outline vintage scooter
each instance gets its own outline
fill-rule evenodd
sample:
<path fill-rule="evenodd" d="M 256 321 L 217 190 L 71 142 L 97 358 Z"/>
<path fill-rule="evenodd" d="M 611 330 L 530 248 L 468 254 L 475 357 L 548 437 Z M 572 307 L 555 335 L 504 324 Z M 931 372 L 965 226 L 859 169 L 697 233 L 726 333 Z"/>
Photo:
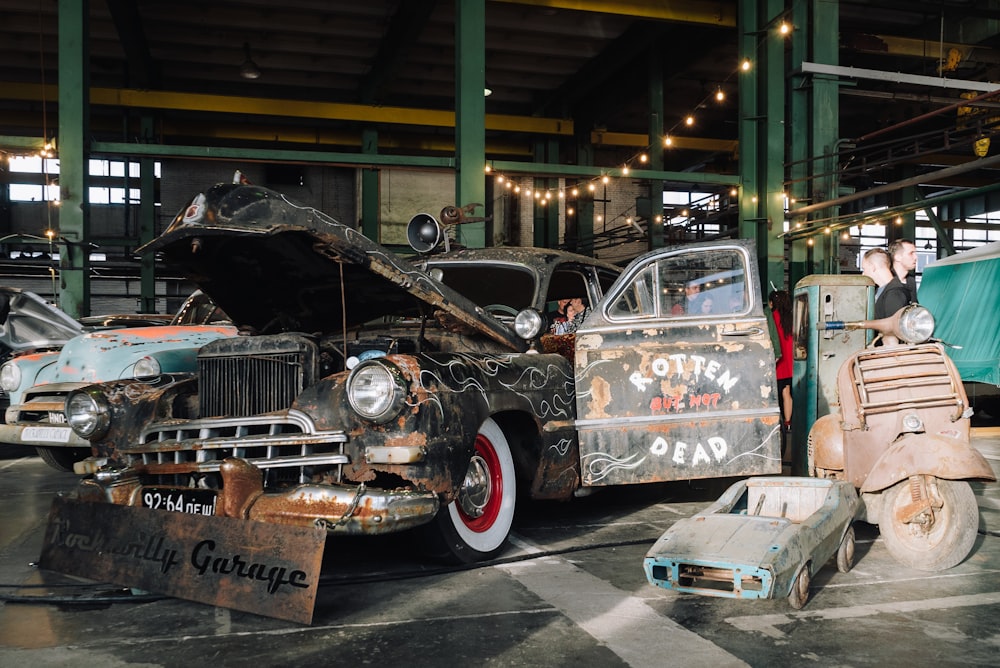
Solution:
<path fill-rule="evenodd" d="M 837 376 L 838 405 L 816 420 L 808 434 L 808 475 L 854 482 L 861 496 L 858 519 L 877 525 L 889 551 L 900 563 L 920 570 L 937 571 L 954 567 L 968 555 L 976 539 L 979 519 L 977 503 L 969 481 L 996 481 L 996 477 L 986 459 L 970 445 L 970 407 L 960 376 L 941 343 L 932 341 L 934 318 L 926 308 L 912 303 L 889 318 L 849 322 L 829 321 L 816 323 L 819 331 L 872 329 L 879 333 L 868 346 L 851 354 L 840 366 Z"/>

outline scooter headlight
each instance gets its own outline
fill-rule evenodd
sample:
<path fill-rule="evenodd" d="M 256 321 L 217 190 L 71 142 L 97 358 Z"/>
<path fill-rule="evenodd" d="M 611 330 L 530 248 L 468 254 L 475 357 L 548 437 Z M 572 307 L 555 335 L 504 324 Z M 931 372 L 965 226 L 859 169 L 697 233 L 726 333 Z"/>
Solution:
<path fill-rule="evenodd" d="M 69 393 L 65 403 L 65 412 L 69 425 L 80 437 L 90 440 L 97 440 L 101 438 L 107 433 L 110 423 L 110 412 L 108 404 L 103 395 L 98 392 L 90 393 L 82 390 Z"/>
<path fill-rule="evenodd" d="M 933 335 L 935 324 L 933 316 L 927 308 L 916 304 L 912 304 L 904 309 L 899 317 L 898 326 L 899 338 L 907 343 L 916 344 L 925 342 Z"/>
<path fill-rule="evenodd" d="M 9 393 L 17 390 L 20 385 L 22 376 L 19 366 L 13 362 L 7 362 L 0 367 L 0 388 Z"/>
<path fill-rule="evenodd" d="M 347 398 L 352 408 L 362 417 L 377 423 L 384 423 L 396 417 L 405 405 L 408 385 L 398 367 L 382 358 L 362 362 L 352 370 L 346 384 Z"/>

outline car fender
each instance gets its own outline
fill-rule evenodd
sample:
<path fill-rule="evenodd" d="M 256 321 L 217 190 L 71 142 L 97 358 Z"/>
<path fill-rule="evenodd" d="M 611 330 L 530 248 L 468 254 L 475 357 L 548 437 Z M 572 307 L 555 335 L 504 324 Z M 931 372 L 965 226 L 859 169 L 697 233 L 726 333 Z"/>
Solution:
<path fill-rule="evenodd" d="M 891 444 L 873 466 L 861 488 L 862 493 L 881 491 L 913 475 L 923 474 L 945 479 L 961 479 L 995 481 L 996 477 L 984 456 L 963 440 L 937 434 L 909 434 Z"/>

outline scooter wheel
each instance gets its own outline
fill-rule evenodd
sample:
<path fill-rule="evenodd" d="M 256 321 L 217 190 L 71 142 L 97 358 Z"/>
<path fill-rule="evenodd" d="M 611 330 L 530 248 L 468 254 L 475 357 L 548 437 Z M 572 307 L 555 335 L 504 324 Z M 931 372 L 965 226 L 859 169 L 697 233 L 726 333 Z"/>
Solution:
<path fill-rule="evenodd" d="M 913 503 L 910 480 L 903 480 L 887 490 L 879 519 L 879 529 L 889 552 L 898 562 L 915 569 L 929 571 L 946 570 L 960 563 L 970 552 L 976 539 L 979 519 L 976 499 L 968 482 L 948 480 L 927 476 L 926 489 L 943 504 L 918 522 L 904 522 L 899 519 L 900 513 Z"/>

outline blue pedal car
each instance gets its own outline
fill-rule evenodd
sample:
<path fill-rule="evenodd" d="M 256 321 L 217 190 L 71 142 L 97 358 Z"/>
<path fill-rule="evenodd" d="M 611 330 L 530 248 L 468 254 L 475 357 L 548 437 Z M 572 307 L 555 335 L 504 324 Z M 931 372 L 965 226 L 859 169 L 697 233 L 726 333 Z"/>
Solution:
<path fill-rule="evenodd" d="M 854 533 L 852 524 L 859 501 L 852 482 L 815 478 L 774 476 L 749 478 L 733 484 L 719 499 L 702 512 L 676 523 L 657 540 L 644 559 L 644 570 L 650 583 L 666 589 L 719 597 L 762 599 L 785 597 L 793 608 L 800 609 L 808 600 L 811 577 L 834 555 L 840 572 L 848 572 L 854 563 Z"/>

